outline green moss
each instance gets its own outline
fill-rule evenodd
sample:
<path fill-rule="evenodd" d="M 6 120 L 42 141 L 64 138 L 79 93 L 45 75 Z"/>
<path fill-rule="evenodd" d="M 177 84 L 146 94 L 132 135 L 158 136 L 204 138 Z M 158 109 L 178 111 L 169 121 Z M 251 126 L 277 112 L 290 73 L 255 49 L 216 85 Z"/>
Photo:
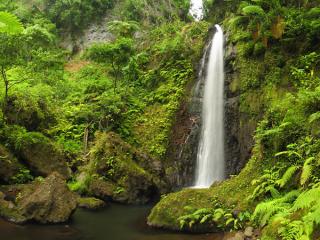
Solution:
<path fill-rule="evenodd" d="M 4 218 L 13 222 L 19 223 L 23 223 L 27 220 L 26 219 L 19 211 L 15 205 L 11 202 L 4 200 L 4 196 L 2 192 L 0 192 L 0 216 Z"/>
<path fill-rule="evenodd" d="M 83 197 L 78 199 L 78 203 L 79 207 L 95 210 L 106 206 L 106 203 L 103 201 L 99 199 L 90 197 L 86 197 L 86 198 Z"/>
<path fill-rule="evenodd" d="M 240 78 L 235 78 L 235 80 L 234 78 L 229 86 L 229 90 L 233 93 L 237 92 L 238 90 L 239 92 L 240 86 Z"/>
<path fill-rule="evenodd" d="M 159 177 L 152 167 L 151 167 L 155 160 L 139 152 L 133 147 L 122 140 L 119 135 L 112 132 L 106 133 L 101 132 L 96 134 L 96 140 L 94 145 L 91 149 L 90 160 L 88 164 L 80 169 L 80 173 L 76 180 L 70 184 L 70 187 L 83 193 L 95 196 L 104 199 L 112 198 L 113 200 L 121 202 L 138 203 L 148 202 L 152 196 L 153 190 L 161 181 Z M 84 187 L 85 191 L 81 191 Z"/>
<path fill-rule="evenodd" d="M 239 175 L 220 183 L 214 184 L 210 189 L 185 189 L 179 192 L 166 195 L 161 200 L 153 209 L 148 218 L 148 223 L 153 226 L 162 227 L 178 230 L 180 227 L 178 220 L 179 217 L 188 214 L 188 208 L 198 209 L 203 208 L 213 208 L 213 202 L 216 201 L 227 208 L 233 209 L 239 211 L 250 210 L 254 210 L 254 203 L 250 202 L 248 198 L 252 193 L 255 187 L 251 185 L 251 181 L 257 177 L 262 173 L 264 166 L 261 157 L 261 151 L 257 146 L 254 155 L 243 170 Z M 210 231 L 213 229 L 203 229 L 203 231 Z"/>

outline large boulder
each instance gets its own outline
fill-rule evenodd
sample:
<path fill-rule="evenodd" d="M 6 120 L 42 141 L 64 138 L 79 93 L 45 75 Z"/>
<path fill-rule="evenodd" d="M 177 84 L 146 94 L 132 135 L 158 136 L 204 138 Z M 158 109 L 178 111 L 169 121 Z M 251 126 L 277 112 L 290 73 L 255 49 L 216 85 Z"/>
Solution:
<path fill-rule="evenodd" d="M 90 181 L 82 181 L 88 183 L 88 194 L 105 200 L 112 200 L 117 202 L 126 203 L 142 204 L 149 202 L 153 198 L 161 184 L 160 175 L 162 169 L 158 162 L 147 156 L 140 153 L 134 148 L 122 140 L 117 134 L 111 132 L 109 133 L 101 133 L 97 134 L 95 143 L 91 151 L 89 164 L 84 169 L 80 176 L 87 175 L 80 178 L 85 179 L 90 179 Z"/>
<path fill-rule="evenodd" d="M 0 182 L 7 183 L 11 182 L 13 179 L 13 177 L 17 175 L 23 167 L 18 161 L 10 152 L 8 149 L 1 145 L 0 146 Z"/>
<path fill-rule="evenodd" d="M 34 183 L 24 189 L 19 195 L 19 200 L 17 201 L 17 205 L 22 215 L 29 220 L 33 220 L 40 223 L 55 223 L 66 222 L 70 217 L 76 208 L 78 200 L 78 195 L 70 191 L 66 184 L 65 179 L 58 173 L 54 172 L 42 181 Z"/>
<path fill-rule="evenodd" d="M 67 164 L 66 159 L 62 152 L 51 140 L 40 133 L 33 132 L 29 132 L 24 134 L 20 144 L 21 145 L 19 150 L 21 157 L 29 167 L 32 172 L 37 175 L 46 176 L 50 175 L 53 171 L 60 173 L 67 180 L 71 175 L 71 171 Z"/>

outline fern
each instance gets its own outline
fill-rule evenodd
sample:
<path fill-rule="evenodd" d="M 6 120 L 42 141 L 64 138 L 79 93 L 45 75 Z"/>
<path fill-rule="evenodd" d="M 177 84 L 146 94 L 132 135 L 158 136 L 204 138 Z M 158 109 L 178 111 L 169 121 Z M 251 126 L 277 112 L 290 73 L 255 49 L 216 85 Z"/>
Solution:
<path fill-rule="evenodd" d="M 282 188 L 288 183 L 295 174 L 300 167 L 298 166 L 293 166 L 289 167 L 283 175 L 282 178 L 277 181 L 276 182 L 279 187 Z"/>
<path fill-rule="evenodd" d="M 315 224 L 320 225 L 320 205 L 319 203 L 317 204 L 311 209 L 313 211 L 308 212 L 308 214 L 303 217 L 303 220 L 306 222 L 310 223 L 310 225 Z"/>
<path fill-rule="evenodd" d="M 288 155 L 290 157 L 294 155 L 298 157 L 300 160 L 302 157 L 298 152 L 291 150 L 287 150 L 289 151 L 283 151 L 276 154 L 275 153 L 275 157 L 277 157 L 283 155 Z"/>
<path fill-rule="evenodd" d="M 292 208 L 293 211 L 296 211 L 302 209 L 307 209 L 311 207 L 319 201 L 320 197 L 320 188 L 315 188 L 308 190 L 300 194 L 298 198 L 296 200 Z"/>
<path fill-rule="evenodd" d="M 6 12 L 0 12 L 0 32 L 10 34 L 18 34 L 22 32 L 23 31 L 23 27 L 22 24 L 18 18 L 14 15 L 10 13 Z"/>
<path fill-rule="evenodd" d="M 279 230 L 278 232 L 280 236 L 281 236 L 283 240 L 292 240 L 301 239 L 302 236 L 304 236 L 305 229 L 305 225 L 302 221 L 296 220 L 298 221 L 293 221 L 291 222 L 287 221 Z"/>
<path fill-rule="evenodd" d="M 315 159 L 314 157 L 309 157 L 311 158 L 308 158 L 305 162 L 303 166 L 301 175 L 300 179 L 300 183 L 301 185 L 305 185 L 305 183 L 309 180 L 312 175 L 313 170 L 314 166 L 313 164 L 312 166 L 312 164 Z"/>
<path fill-rule="evenodd" d="M 241 24 L 245 19 L 245 17 L 241 16 L 238 16 L 234 17 L 229 20 L 229 23 L 230 27 L 236 29 L 240 24 L 241 26 Z"/>
<path fill-rule="evenodd" d="M 254 16 L 252 15 L 264 16 L 265 14 L 264 10 L 261 7 L 257 5 L 250 5 L 248 6 L 247 6 L 243 8 L 242 9 L 242 13 L 246 16 Z"/>
<path fill-rule="evenodd" d="M 291 206 L 291 203 L 298 197 L 299 193 L 299 191 L 295 190 L 288 193 L 284 196 L 283 197 L 274 199 L 258 204 L 253 214 L 252 219 L 253 220 L 257 222 L 261 227 L 265 226 L 274 215 L 278 213 L 284 212 L 289 210 Z"/>
<path fill-rule="evenodd" d="M 320 119 L 320 111 L 315 113 L 314 113 L 310 115 L 308 120 L 309 122 L 310 123 L 314 123 L 312 122 L 316 121 Z"/>

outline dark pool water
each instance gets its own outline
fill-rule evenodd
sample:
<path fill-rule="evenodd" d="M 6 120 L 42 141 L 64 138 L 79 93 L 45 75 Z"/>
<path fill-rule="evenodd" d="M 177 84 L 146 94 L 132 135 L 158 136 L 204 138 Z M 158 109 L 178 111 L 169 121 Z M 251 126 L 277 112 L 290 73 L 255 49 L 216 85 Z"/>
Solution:
<path fill-rule="evenodd" d="M 76 211 L 71 222 L 66 225 L 52 225 L 48 226 L 34 225 L 16 225 L 0 220 L 0 239 L 3 240 L 222 240 L 224 235 L 218 234 L 212 234 L 196 235 L 172 233 L 153 229 L 146 226 L 145 220 L 151 208 L 150 206 L 133 206 L 113 205 L 103 210 L 95 212 L 80 209 Z"/>

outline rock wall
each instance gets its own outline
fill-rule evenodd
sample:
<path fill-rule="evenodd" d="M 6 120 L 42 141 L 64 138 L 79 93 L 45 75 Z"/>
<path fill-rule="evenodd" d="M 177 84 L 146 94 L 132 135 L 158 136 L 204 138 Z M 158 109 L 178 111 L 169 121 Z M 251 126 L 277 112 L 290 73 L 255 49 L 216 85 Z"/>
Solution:
<path fill-rule="evenodd" d="M 172 131 L 170 144 L 167 153 L 167 158 L 170 163 L 174 162 L 174 166 L 171 165 L 166 167 L 166 174 L 172 187 L 183 187 L 193 185 L 197 153 L 201 129 L 201 117 L 204 82 L 207 67 L 208 53 L 211 38 L 215 31 L 214 25 L 210 30 L 208 36 L 207 44 L 204 50 L 204 56 L 199 64 L 198 71 L 198 79 L 192 83 L 188 90 L 189 94 L 181 106 L 180 110 L 177 114 L 177 119 Z M 232 43 L 228 41 L 228 32 L 226 36 L 225 63 L 225 143 L 226 175 L 228 176 L 238 174 L 248 161 L 251 155 L 251 151 L 254 143 L 253 136 L 256 126 L 255 122 L 250 121 L 248 116 L 244 113 L 240 113 L 240 82 L 239 71 L 236 64 L 236 48 Z"/>

